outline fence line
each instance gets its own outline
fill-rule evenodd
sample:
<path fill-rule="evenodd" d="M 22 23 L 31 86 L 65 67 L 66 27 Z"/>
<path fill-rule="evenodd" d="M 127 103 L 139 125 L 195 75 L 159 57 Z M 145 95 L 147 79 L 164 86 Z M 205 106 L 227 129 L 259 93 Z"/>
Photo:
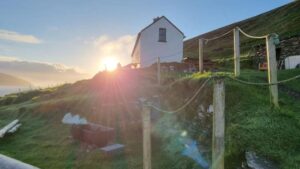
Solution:
<path fill-rule="evenodd" d="M 204 38 L 202 39 L 206 41 L 207 44 L 209 41 L 212 41 L 223 37 L 233 32 L 232 31 L 232 30 L 229 31 L 224 33 L 218 36 L 211 38 L 208 39 Z"/>
<path fill-rule="evenodd" d="M 300 79 L 300 75 L 297 75 L 295 76 L 284 80 L 278 81 L 275 83 L 262 83 L 252 82 L 246 81 L 236 78 L 234 78 L 230 76 L 225 76 L 227 77 L 238 82 L 245 84 L 252 85 L 256 85 L 267 86 L 276 85 L 288 82 L 294 80 L 298 79 L 299 77 Z"/>
<path fill-rule="evenodd" d="M 165 110 L 155 106 L 153 104 L 147 105 L 149 106 L 156 110 L 164 113 L 168 113 L 172 112 L 174 113 L 178 112 L 182 110 L 191 103 L 202 90 L 211 79 L 220 78 L 222 77 L 227 78 L 234 81 L 238 81 L 237 82 L 249 85 L 266 86 L 268 86 L 280 84 L 292 81 L 298 79 L 300 79 L 300 75 L 297 75 L 287 79 L 279 81 L 276 83 L 266 83 L 260 82 L 262 83 L 255 82 L 251 82 L 247 81 L 232 77 L 233 76 L 227 75 L 212 75 L 207 79 L 206 79 L 202 85 L 198 88 L 193 96 L 188 99 L 188 101 L 181 106 L 174 110 Z"/>
<path fill-rule="evenodd" d="M 183 109 L 191 103 L 201 91 L 207 83 L 211 78 L 209 78 L 204 81 L 204 82 L 191 98 L 184 104 L 178 108 L 174 110 L 164 110 L 151 104 L 149 106 L 158 111 L 166 113 L 173 112 L 173 113 L 181 111 Z"/>
<path fill-rule="evenodd" d="M 269 34 L 261 36 L 256 36 L 250 35 L 243 31 L 241 28 L 237 27 L 238 30 L 244 35 L 249 38 L 258 39 L 264 39 L 268 37 L 269 35 Z"/>

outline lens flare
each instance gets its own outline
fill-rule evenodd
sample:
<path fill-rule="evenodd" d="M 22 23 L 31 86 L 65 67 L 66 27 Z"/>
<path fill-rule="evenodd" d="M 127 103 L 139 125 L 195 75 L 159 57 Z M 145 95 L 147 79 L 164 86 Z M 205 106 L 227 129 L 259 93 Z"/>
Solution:
<path fill-rule="evenodd" d="M 111 58 L 107 58 L 103 60 L 103 62 L 104 70 L 111 71 L 113 71 L 117 69 L 118 62 L 115 58 L 109 57 Z"/>

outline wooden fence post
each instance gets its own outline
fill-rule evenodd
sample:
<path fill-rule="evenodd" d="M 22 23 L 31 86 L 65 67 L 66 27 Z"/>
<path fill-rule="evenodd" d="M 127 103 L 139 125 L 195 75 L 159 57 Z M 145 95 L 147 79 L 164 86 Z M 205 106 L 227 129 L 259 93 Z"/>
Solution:
<path fill-rule="evenodd" d="M 269 84 L 275 84 L 269 86 L 270 93 L 270 97 L 271 101 L 275 107 L 279 107 L 278 100 L 278 85 L 273 83 L 277 83 L 277 69 L 276 54 L 276 50 L 274 38 L 274 35 L 269 35 L 266 39 L 266 49 L 267 53 L 268 71 L 268 80 Z"/>
<path fill-rule="evenodd" d="M 203 39 L 199 39 L 199 72 L 202 73 L 203 73 L 203 68 L 204 70 L 203 65 L 203 55 L 204 41 Z"/>
<path fill-rule="evenodd" d="M 240 75 L 240 43 L 239 30 L 240 29 L 236 28 L 234 30 L 234 66 L 235 66 L 234 68 L 234 72 L 236 77 Z"/>
<path fill-rule="evenodd" d="M 150 116 L 151 110 L 149 106 L 147 104 L 147 102 L 143 104 L 142 117 L 143 115 L 143 169 L 151 169 L 151 120 Z"/>
<path fill-rule="evenodd" d="M 225 128 L 225 117 L 224 113 L 225 109 L 225 92 L 224 81 L 221 79 L 217 79 L 214 84 L 213 97 L 213 106 L 214 110 L 213 115 L 213 137 L 212 158 L 212 169 L 224 169 L 224 156 L 225 146 L 224 142 Z"/>
<path fill-rule="evenodd" d="M 160 62 L 160 57 L 158 57 L 157 60 L 157 77 L 158 85 L 161 85 L 161 70 L 160 65 L 161 67 Z"/>

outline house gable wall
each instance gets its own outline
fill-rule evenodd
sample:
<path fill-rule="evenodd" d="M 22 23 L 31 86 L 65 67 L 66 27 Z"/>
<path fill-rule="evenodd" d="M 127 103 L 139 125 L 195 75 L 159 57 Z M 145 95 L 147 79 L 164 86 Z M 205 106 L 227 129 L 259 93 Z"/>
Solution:
<path fill-rule="evenodd" d="M 184 35 L 176 28 L 165 18 L 161 18 L 161 19 L 157 21 L 146 29 L 141 32 L 138 44 L 137 43 L 137 48 L 133 55 L 133 58 L 137 58 L 138 55 L 141 56 L 140 61 L 142 67 L 146 67 L 151 65 L 156 62 L 158 56 L 161 58 L 161 62 L 181 62 L 183 54 L 183 43 Z M 167 38 L 167 42 L 159 42 L 159 28 L 166 28 Z"/>

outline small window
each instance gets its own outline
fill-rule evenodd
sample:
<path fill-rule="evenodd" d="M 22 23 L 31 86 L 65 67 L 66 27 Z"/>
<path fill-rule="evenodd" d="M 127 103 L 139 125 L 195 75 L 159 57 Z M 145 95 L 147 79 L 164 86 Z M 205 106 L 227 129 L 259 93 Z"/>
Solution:
<path fill-rule="evenodd" d="M 166 28 L 159 28 L 159 40 L 157 41 L 162 42 L 166 42 Z"/>

